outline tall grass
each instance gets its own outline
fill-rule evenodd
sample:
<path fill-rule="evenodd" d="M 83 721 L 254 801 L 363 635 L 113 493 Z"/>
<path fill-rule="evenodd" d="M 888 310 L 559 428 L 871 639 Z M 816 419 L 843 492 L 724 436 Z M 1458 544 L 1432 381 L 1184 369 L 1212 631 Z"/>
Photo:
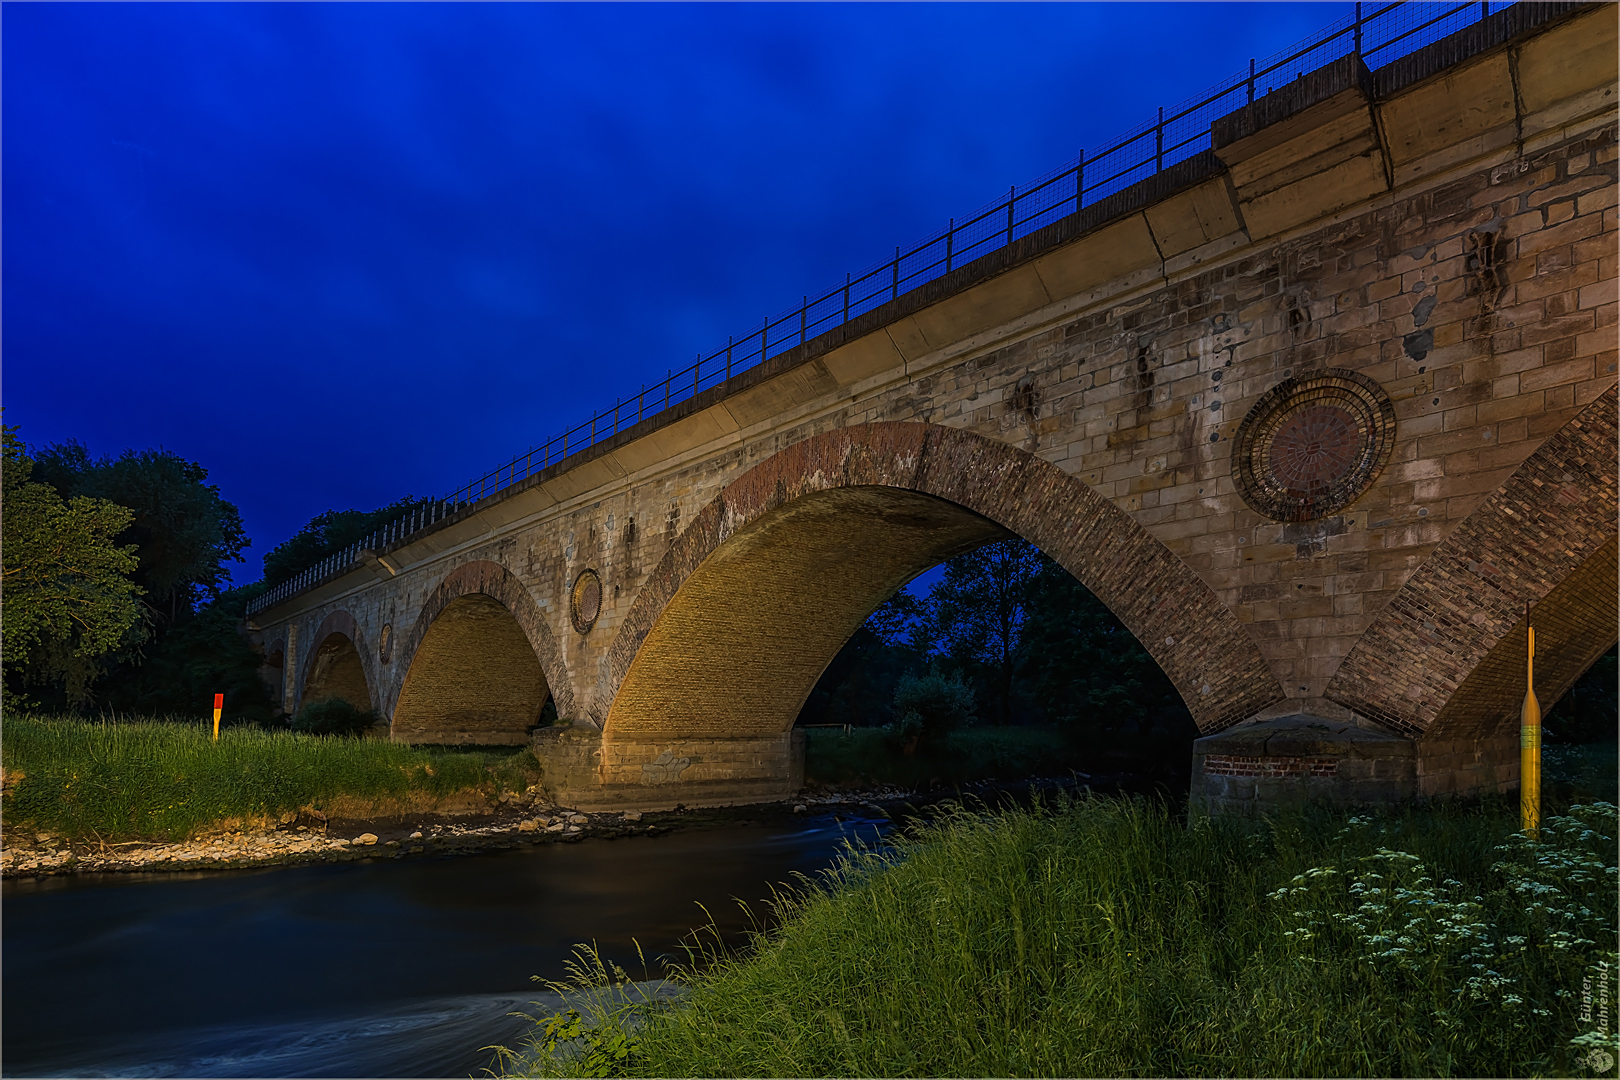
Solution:
<path fill-rule="evenodd" d="M 114 840 L 179 840 L 223 820 L 273 816 L 343 796 L 372 797 L 441 796 L 469 788 L 522 787 L 525 776 L 523 756 L 514 753 L 436 752 L 375 740 L 320 737 L 246 727 L 226 728 L 215 743 L 208 725 L 153 721 L 106 723 L 26 716 L 7 718 L 0 734 L 8 788 L 4 808 L 8 824 L 24 824 L 69 835 Z"/>
<path fill-rule="evenodd" d="M 852 728 L 848 733 L 834 729 L 807 730 L 806 777 L 822 783 L 840 785 L 890 783 L 911 789 L 934 783 L 952 784 L 992 778 L 1019 778 L 1035 775 L 1067 775 L 1070 751 L 1061 734 L 1052 728 L 972 728 L 946 734 L 935 747 L 920 750 L 915 757 L 903 757 L 896 738 L 884 728 Z"/>
<path fill-rule="evenodd" d="M 830 883 L 781 898 L 778 927 L 756 939 L 747 958 L 710 951 L 702 966 L 678 975 L 693 988 L 687 1004 L 677 1009 L 601 1012 L 603 1031 L 623 1032 L 631 1015 L 645 1023 L 633 1047 L 603 1070 L 603 1057 L 534 1054 L 516 1064 L 537 1073 L 582 1072 L 669 1076 L 1164 1076 L 1177 1075 L 1340 1076 L 1581 1074 L 1590 1043 L 1607 1039 L 1578 1018 L 1583 977 L 1612 978 L 1616 959 L 1615 808 L 1607 804 L 1551 820 L 1539 846 L 1515 839 L 1514 803 L 1411 808 L 1371 817 L 1304 807 L 1262 822 L 1198 819 L 1183 824 L 1161 804 L 1090 797 L 992 813 L 963 809 L 902 839 L 892 853 L 851 853 Z"/>

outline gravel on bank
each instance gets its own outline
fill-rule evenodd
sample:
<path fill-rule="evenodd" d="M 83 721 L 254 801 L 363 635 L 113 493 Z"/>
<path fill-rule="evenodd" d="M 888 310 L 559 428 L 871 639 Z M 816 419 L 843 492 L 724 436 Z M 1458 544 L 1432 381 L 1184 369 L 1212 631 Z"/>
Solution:
<path fill-rule="evenodd" d="M 0 842 L 0 878 L 37 877 L 76 873 L 192 871 L 464 853 L 517 846 L 652 834 L 696 824 L 854 810 L 886 816 L 885 806 L 910 800 L 915 794 L 894 787 L 806 794 L 787 802 L 746 806 L 647 812 L 628 811 L 588 814 L 560 807 L 531 806 L 473 818 L 447 819 L 429 814 L 390 820 L 320 820 L 318 815 L 302 814 L 274 828 L 247 829 L 175 843 L 139 842 L 113 844 L 8 828 Z"/>

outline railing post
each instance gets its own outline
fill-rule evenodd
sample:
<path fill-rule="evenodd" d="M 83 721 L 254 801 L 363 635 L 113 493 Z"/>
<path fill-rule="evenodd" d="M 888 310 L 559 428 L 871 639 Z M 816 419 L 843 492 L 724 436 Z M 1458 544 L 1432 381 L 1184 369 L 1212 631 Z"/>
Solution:
<path fill-rule="evenodd" d="M 726 356 L 726 379 L 728 383 L 731 377 L 732 363 L 732 353 L 734 341 L 733 337 L 728 335 L 728 344 Z"/>
<path fill-rule="evenodd" d="M 1076 172 L 1076 211 L 1077 215 L 1083 208 L 1083 177 L 1085 160 L 1084 156 L 1085 150 L 1081 147 Z"/>
<path fill-rule="evenodd" d="M 700 377 L 702 357 L 700 351 L 695 361 L 694 368 L 694 388 L 693 395 L 695 399 L 699 391 Z"/>
<path fill-rule="evenodd" d="M 806 344 L 807 324 L 808 295 L 804 295 L 801 310 L 801 348 Z"/>
<path fill-rule="evenodd" d="M 946 272 L 949 273 L 952 267 L 954 232 L 954 218 L 951 217 L 948 228 L 945 264 Z M 898 261 L 896 265 L 898 268 Z"/>
<path fill-rule="evenodd" d="M 1362 52 L 1363 36 L 1363 25 L 1362 2 L 1357 2 L 1355 6 L 1354 49 L 1356 54 L 1360 56 Z"/>
<path fill-rule="evenodd" d="M 761 364 L 767 359 L 767 337 L 769 322 L 768 315 L 764 320 L 761 333 Z"/>
<path fill-rule="evenodd" d="M 849 310 L 850 284 L 851 276 L 849 272 L 846 272 L 846 283 L 843 292 L 843 323 L 849 322 Z"/>
<path fill-rule="evenodd" d="M 1251 107 L 1254 101 L 1255 93 L 1255 61 L 1252 57 L 1249 62 L 1249 77 L 1247 85 L 1248 95 L 1248 103 Z M 1358 37 L 1360 25 L 1358 19 L 1357 29 Z"/>
<path fill-rule="evenodd" d="M 665 395 L 665 409 L 667 410 L 670 404 L 670 387 L 672 380 L 672 370 L 667 369 L 666 379 L 664 383 Z"/>
<path fill-rule="evenodd" d="M 1006 242 L 1009 246 L 1013 241 L 1013 236 L 1016 198 L 1016 185 L 1010 186 L 1008 207 L 1007 224 L 1007 238 Z"/>
<path fill-rule="evenodd" d="M 1164 111 L 1162 105 L 1158 110 L 1158 123 L 1156 129 L 1156 171 L 1163 171 L 1163 133 L 1164 123 L 1163 119 Z"/>
<path fill-rule="evenodd" d="M 895 258 L 893 264 L 893 276 L 892 299 L 897 299 L 898 293 L 900 252 L 900 248 L 897 244 Z"/>
<path fill-rule="evenodd" d="M 639 423 L 643 417 L 643 413 L 645 389 L 645 385 L 643 384 L 638 394 L 638 405 L 637 422 Z"/>

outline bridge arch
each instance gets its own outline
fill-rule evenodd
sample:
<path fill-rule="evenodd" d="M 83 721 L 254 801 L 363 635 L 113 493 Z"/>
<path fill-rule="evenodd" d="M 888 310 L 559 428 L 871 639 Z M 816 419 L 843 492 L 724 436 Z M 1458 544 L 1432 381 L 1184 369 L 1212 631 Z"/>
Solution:
<path fill-rule="evenodd" d="M 641 588 L 609 651 L 611 702 L 604 724 L 605 740 L 645 742 L 671 738 L 779 737 L 786 733 L 825 665 L 872 610 L 914 574 L 955 554 L 1014 533 L 1028 539 L 1061 564 L 1116 613 L 1165 671 L 1206 734 L 1231 725 L 1285 696 L 1255 643 L 1200 577 L 1121 510 L 1084 483 L 1032 453 L 964 430 L 917 422 L 888 422 L 847 427 L 811 437 L 773 454 L 730 484 L 694 518 Z"/>
<path fill-rule="evenodd" d="M 478 560 L 461 565 L 447 575 L 428 598 L 398 656 L 405 674 L 391 718 L 394 741 L 453 744 L 520 744 L 526 742 L 549 696 L 555 696 L 560 717 L 572 715 L 573 703 L 560 653 L 538 606 L 522 582 L 497 562 Z"/>
<path fill-rule="evenodd" d="M 1620 438 L 1620 399 L 1612 386 L 1549 438 L 1436 548 L 1360 636 L 1326 690 L 1328 697 L 1424 744 L 1467 746 L 1503 743 L 1499 756 L 1517 776 L 1517 728 L 1525 687 L 1525 603 L 1532 602 L 1537 637 L 1536 686 L 1544 712 L 1616 641 L 1620 604 L 1617 600 L 1617 442 Z"/>
<path fill-rule="evenodd" d="M 310 649 L 304 662 L 297 701 L 299 705 L 332 697 L 340 698 L 360 709 L 371 710 L 377 706 L 372 689 L 377 685 L 376 674 L 357 622 L 349 612 L 340 610 L 328 614 L 312 636 Z"/>

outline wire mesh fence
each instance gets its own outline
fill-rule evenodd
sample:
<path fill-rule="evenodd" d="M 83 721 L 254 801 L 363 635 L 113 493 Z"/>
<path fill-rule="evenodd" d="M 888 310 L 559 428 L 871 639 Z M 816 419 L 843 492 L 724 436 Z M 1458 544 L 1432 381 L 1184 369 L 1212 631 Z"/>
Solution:
<path fill-rule="evenodd" d="M 1082 151 L 1076 159 L 980 208 L 909 247 L 897 247 L 892 258 L 847 275 L 842 284 L 802 299 L 799 305 L 760 321 L 758 327 L 706 354 L 700 352 L 691 364 L 555 435 L 265 593 L 248 606 L 254 614 L 411 535 L 661 413 L 926 284 L 1211 148 L 1211 123 L 1346 55 L 1360 54 L 1368 69 L 1377 69 L 1511 6 L 1507 3 L 1398 2 L 1354 5 L 1356 10 L 1280 54 L 1256 63 L 1193 99 L 1167 109 L 1090 153 Z"/>

